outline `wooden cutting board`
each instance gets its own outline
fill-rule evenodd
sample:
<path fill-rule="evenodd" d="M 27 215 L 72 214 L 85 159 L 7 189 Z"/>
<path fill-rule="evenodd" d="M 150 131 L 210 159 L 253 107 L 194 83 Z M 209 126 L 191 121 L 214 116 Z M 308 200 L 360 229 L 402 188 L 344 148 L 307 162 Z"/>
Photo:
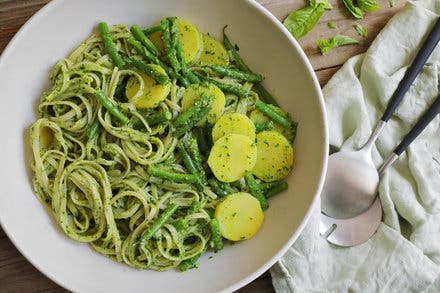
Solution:
<path fill-rule="evenodd" d="M 405 0 L 397 0 L 397 5 L 389 9 L 387 0 L 379 0 L 380 10 L 365 15 L 364 19 L 358 20 L 353 18 L 343 5 L 341 0 L 329 0 L 334 6 L 334 10 L 326 11 L 316 27 L 308 34 L 299 40 L 300 44 L 311 62 L 320 82 L 323 87 L 331 77 L 342 65 L 346 60 L 355 55 L 365 52 L 372 41 L 392 16 L 405 4 Z M 0 228 L 0 292 L 61 292 L 65 291 L 34 268 L 18 251 Z M 15 34 L 27 20 L 50 0 L 0 0 L 0 54 Z M 317 39 L 328 38 L 337 34 L 348 35 L 360 41 L 359 45 L 340 47 L 323 56 L 319 53 L 316 44 Z M 298 9 L 305 5 L 304 0 L 257 0 L 261 4 L 282 21 L 290 11 Z M 244 293 L 253 293 L 274 292 L 271 281 L 270 274 L 267 272 L 253 282 L 237 292 Z M 353 27 L 356 22 L 368 28 L 369 33 L 365 39 L 359 36 Z M 337 28 L 332 30 L 327 26 L 327 22 L 333 22 Z"/>

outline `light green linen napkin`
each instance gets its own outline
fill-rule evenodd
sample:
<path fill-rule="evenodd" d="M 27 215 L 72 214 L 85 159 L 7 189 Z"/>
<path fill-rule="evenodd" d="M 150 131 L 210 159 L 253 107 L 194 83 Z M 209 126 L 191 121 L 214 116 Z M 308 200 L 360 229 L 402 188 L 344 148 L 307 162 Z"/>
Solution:
<path fill-rule="evenodd" d="M 284 256 L 271 270 L 273 284 L 277 292 L 440 292 L 440 118 L 437 117 L 388 171 L 381 180 L 379 191 L 384 213 L 383 222 L 374 236 L 364 244 L 350 248 L 343 248 L 332 245 L 319 235 L 319 204 L 315 208 L 315 212 L 302 234 Z M 334 76 L 323 89 L 327 110 L 331 145 L 345 149 L 359 148 L 365 143 L 383 112 L 391 96 L 427 34 L 434 24 L 440 12 L 440 0 L 427 0 L 409 3 L 389 21 L 365 54 L 351 58 Z M 382 133 L 373 152 L 374 161 L 378 167 L 397 145 L 424 111 L 439 94 L 440 50 L 438 45 L 391 120 Z"/>

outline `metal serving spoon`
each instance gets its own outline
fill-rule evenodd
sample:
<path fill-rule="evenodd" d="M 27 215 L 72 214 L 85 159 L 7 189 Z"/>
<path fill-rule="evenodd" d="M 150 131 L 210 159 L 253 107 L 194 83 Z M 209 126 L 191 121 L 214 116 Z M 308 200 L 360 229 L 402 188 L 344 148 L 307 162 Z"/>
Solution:
<path fill-rule="evenodd" d="M 376 231 L 381 221 L 382 215 L 382 210 L 379 198 L 374 194 L 373 199 L 375 198 L 374 202 L 366 211 L 354 217 L 347 219 L 335 219 L 322 213 L 320 217 L 320 234 L 332 243 L 341 246 L 352 246 L 360 244 L 368 240 Z M 429 108 L 405 137 L 399 145 L 395 148 L 393 152 L 384 162 L 377 172 L 381 176 L 386 170 L 405 150 L 413 141 L 426 127 L 440 112 L 440 94 Z"/>
<path fill-rule="evenodd" d="M 440 18 L 433 27 L 411 65 L 406 72 L 392 96 L 388 106 L 372 134 L 367 142 L 360 150 L 354 151 L 344 151 L 333 154 L 329 156 L 327 173 L 326 178 L 321 196 L 321 208 L 323 213 L 332 218 L 339 219 L 345 219 L 352 218 L 361 214 L 367 210 L 372 204 L 376 196 L 377 187 L 379 182 L 379 175 L 372 160 L 371 153 L 372 147 L 386 124 L 402 100 L 405 94 L 416 77 L 421 70 L 440 39 Z"/>

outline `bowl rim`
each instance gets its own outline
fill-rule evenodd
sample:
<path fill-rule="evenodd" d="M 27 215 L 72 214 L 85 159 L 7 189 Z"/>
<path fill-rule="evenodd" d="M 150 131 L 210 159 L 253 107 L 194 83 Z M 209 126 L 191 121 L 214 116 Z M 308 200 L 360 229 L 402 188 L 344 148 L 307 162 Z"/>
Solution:
<path fill-rule="evenodd" d="M 239 0 L 256 9 L 274 24 L 288 40 L 293 45 L 300 57 L 300 62 L 304 65 L 312 80 L 313 88 L 318 99 L 321 113 L 323 119 L 324 151 L 321 160 L 322 164 L 321 175 L 312 201 L 305 215 L 297 229 L 290 237 L 290 238 L 275 255 L 251 274 L 239 281 L 220 291 L 221 292 L 232 292 L 245 286 L 260 276 L 277 262 L 287 251 L 293 244 L 305 227 L 313 212 L 313 210 L 319 199 L 324 183 L 327 170 L 329 147 L 329 137 L 326 108 L 321 88 L 319 82 L 312 66 L 307 56 L 297 41 L 277 18 L 261 4 L 254 0 Z M 67 0 L 51 0 L 26 21 L 26 23 L 20 28 L 7 45 L 0 56 L 0 69 L 10 53 L 27 30 L 31 28 L 33 24 L 57 7 L 64 4 Z M 10 231 L 2 224 L 2 218 L 0 214 L 0 225 L 7 236 L 17 250 L 39 271 L 55 283 L 64 288 L 71 291 L 75 290 L 62 281 L 57 279 L 52 273 L 41 266 L 38 262 L 34 261 L 32 255 L 26 253 Z"/>

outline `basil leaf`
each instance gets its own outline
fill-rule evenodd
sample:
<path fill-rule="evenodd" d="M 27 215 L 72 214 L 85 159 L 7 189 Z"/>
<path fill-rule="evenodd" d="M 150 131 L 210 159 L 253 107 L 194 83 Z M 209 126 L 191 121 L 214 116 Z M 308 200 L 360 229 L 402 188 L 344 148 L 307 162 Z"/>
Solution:
<path fill-rule="evenodd" d="M 359 35 L 365 38 L 366 36 L 367 38 L 368 32 L 367 28 L 359 24 L 355 24 L 354 27 L 356 31 L 357 31 Z"/>
<path fill-rule="evenodd" d="M 324 55 L 331 51 L 334 47 L 349 45 L 354 44 L 358 44 L 358 41 L 350 37 L 342 35 L 337 35 L 329 39 L 318 39 L 316 42 L 320 51 Z"/>
<path fill-rule="evenodd" d="M 394 7 L 395 3 L 395 0 L 388 0 L 389 4 L 390 7 Z"/>
<path fill-rule="evenodd" d="M 380 8 L 376 0 L 357 0 L 358 7 L 364 11 L 367 12 L 372 12 Z"/>
<path fill-rule="evenodd" d="M 315 7 L 309 6 L 303 8 L 292 12 L 287 16 L 283 23 L 284 25 L 295 38 L 298 39 L 307 34 L 316 24 L 318 22 L 324 11 L 324 5 L 320 4 Z"/>
<path fill-rule="evenodd" d="M 345 6 L 352 15 L 356 18 L 361 19 L 363 18 L 363 14 L 362 9 L 358 8 L 360 7 L 355 6 L 352 0 L 343 0 L 343 2 Z"/>
<path fill-rule="evenodd" d="M 316 7 L 321 4 L 324 5 L 324 9 L 329 10 L 331 10 L 333 7 L 328 0 L 310 0 L 309 2 L 310 6 L 315 7 Z"/>

